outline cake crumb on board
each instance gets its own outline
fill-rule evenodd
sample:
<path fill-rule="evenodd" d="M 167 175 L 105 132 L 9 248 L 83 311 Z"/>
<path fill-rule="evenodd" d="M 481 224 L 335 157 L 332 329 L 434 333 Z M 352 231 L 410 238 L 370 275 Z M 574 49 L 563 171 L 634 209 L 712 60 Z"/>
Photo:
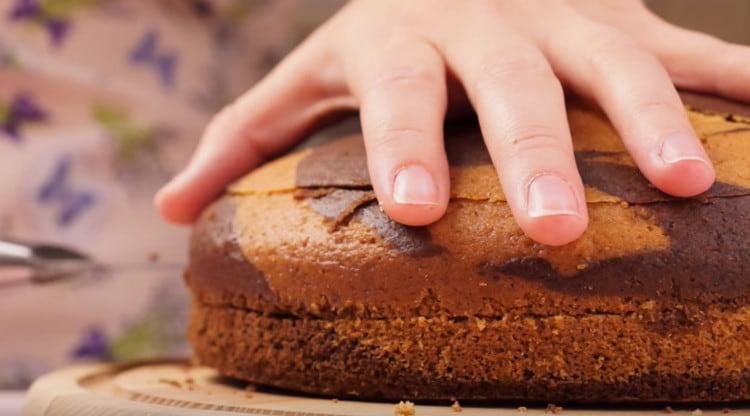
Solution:
<path fill-rule="evenodd" d="M 463 410 L 458 401 L 454 401 L 451 407 L 452 411 L 457 413 L 462 411 Z"/>
<path fill-rule="evenodd" d="M 521 406 L 517 408 L 518 412 L 524 413 L 528 411 L 528 408 L 525 406 Z"/>
<path fill-rule="evenodd" d="M 169 385 L 175 387 L 179 389 L 182 389 L 182 385 L 179 381 L 170 379 L 161 378 L 157 380 L 158 383 L 163 384 Z"/>
<path fill-rule="evenodd" d="M 674 413 L 674 410 L 669 406 L 667 406 L 664 408 L 664 412 L 669 414 Z"/>
<path fill-rule="evenodd" d="M 549 403 L 551 404 L 548 404 L 545 410 L 545 413 L 558 414 L 560 414 L 563 410 L 563 408 L 554 404 Z"/>
<path fill-rule="evenodd" d="M 701 409 L 696 409 L 691 412 L 692 416 L 699 416 L 703 415 L 703 413 Z"/>
<path fill-rule="evenodd" d="M 416 416 L 416 409 L 414 403 L 407 401 L 401 401 L 395 405 L 394 412 L 394 416 Z"/>

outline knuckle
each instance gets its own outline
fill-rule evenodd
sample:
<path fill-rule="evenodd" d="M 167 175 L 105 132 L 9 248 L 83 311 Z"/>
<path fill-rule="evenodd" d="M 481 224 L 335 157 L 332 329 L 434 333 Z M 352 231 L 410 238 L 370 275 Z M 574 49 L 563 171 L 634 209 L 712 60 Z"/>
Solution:
<path fill-rule="evenodd" d="M 494 16 L 492 17 L 502 16 L 504 4 L 496 0 L 472 0 L 474 1 L 461 2 L 461 6 L 470 16 Z"/>
<path fill-rule="evenodd" d="M 235 100 L 235 102 L 228 104 L 212 117 L 206 128 L 207 131 L 212 131 L 225 129 L 228 126 L 234 125 L 240 118 L 240 112 L 238 103 Z"/>
<path fill-rule="evenodd" d="M 685 31 L 693 38 L 688 49 L 667 58 L 667 66 L 671 72 L 682 73 L 690 71 L 690 66 L 686 64 L 692 62 L 695 56 L 701 56 L 712 61 L 708 72 L 700 76 L 702 81 L 707 87 L 715 92 L 731 95 L 732 78 L 725 75 L 744 70 L 744 51 L 737 50 L 737 46 L 712 35 Z"/>
<path fill-rule="evenodd" d="M 723 53 L 728 52 L 729 43 L 713 35 L 701 33 L 689 33 L 694 36 L 694 38 L 691 47 L 694 51 L 701 55 L 706 56 L 722 55 Z"/>
<path fill-rule="evenodd" d="M 424 129 L 417 127 L 413 127 L 397 126 L 385 124 L 381 124 L 380 126 L 377 126 L 375 135 L 372 138 L 372 146 L 378 151 L 388 152 L 401 147 L 405 143 L 422 138 L 427 134 Z"/>
<path fill-rule="evenodd" d="M 636 97 L 633 104 L 632 110 L 635 115 L 640 115 L 652 117 L 667 117 L 685 112 L 682 106 L 679 102 L 674 103 L 670 101 L 651 97 Z"/>
<path fill-rule="evenodd" d="M 207 145 L 214 145 L 223 142 L 229 142 L 238 147 L 238 152 L 243 152 L 247 154 L 253 154 L 264 160 L 270 153 L 268 135 L 259 133 L 262 130 L 253 129 L 250 125 L 252 119 L 248 118 L 240 103 L 240 98 L 226 106 L 215 115 L 213 117 L 207 126 L 203 138 Z"/>
<path fill-rule="evenodd" d="M 588 56 L 591 64 L 594 68 L 607 68 L 620 63 L 624 60 L 628 60 L 645 56 L 646 52 L 639 48 L 631 38 L 615 29 L 608 27 L 600 27 L 592 30 L 588 35 L 588 39 L 592 39 L 589 48 Z"/>
<path fill-rule="evenodd" d="M 475 80 L 475 86 L 480 89 L 488 87 L 493 87 L 505 85 L 511 82 L 516 82 L 519 78 L 528 79 L 556 79 L 549 64 L 545 58 L 540 54 L 529 52 L 510 54 L 505 56 L 490 58 L 478 65 Z"/>
<path fill-rule="evenodd" d="M 367 89 L 370 91 L 385 88 L 419 88 L 437 84 L 440 77 L 435 69 L 419 65 L 401 65 L 397 66 L 392 66 L 384 68 L 375 73 Z"/>
<path fill-rule="evenodd" d="M 715 68 L 715 72 L 713 77 L 715 90 L 722 94 L 733 95 L 735 83 L 732 76 L 727 76 L 727 74 L 734 74 L 746 72 L 746 61 L 745 57 L 747 54 L 744 49 L 739 49 L 737 45 L 733 45 L 716 38 L 712 53 L 702 56 L 717 56 Z"/>
<path fill-rule="evenodd" d="M 568 147 L 560 136 L 558 130 L 551 127 L 539 125 L 540 126 L 528 126 L 521 128 L 512 129 L 506 135 L 504 139 L 508 145 L 510 157 L 525 155 L 531 153 L 537 153 L 541 151 L 567 151 Z"/>

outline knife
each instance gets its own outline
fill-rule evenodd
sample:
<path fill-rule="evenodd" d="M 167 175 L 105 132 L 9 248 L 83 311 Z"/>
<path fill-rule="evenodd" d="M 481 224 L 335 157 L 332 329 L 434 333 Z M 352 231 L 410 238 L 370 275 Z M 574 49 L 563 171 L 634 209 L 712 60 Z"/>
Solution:
<path fill-rule="evenodd" d="M 96 261 L 89 256 L 77 250 L 60 245 L 48 244 L 32 244 L 18 241 L 0 240 L 0 290 L 9 287 L 45 284 L 73 279 L 86 278 L 98 278 L 107 276 L 113 273 L 127 270 L 148 269 L 179 269 L 180 265 L 175 263 L 162 263 L 104 264 Z"/>

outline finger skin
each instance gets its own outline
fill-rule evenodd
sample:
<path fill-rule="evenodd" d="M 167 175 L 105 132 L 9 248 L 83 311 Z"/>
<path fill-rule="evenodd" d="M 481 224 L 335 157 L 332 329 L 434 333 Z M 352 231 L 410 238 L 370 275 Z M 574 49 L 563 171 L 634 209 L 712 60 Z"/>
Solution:
<path fill-rule="evenodd" d="M 382 45 L 367 52 L 349 53 L 353 60 L 347 65 L 350 87 L 360 102 L 360 114 L 370 175 L 374 190 L 383 209 L 394 220 L 405 225 L 422 226 L 436 221 L 444 214 L 448 204 L 450 181 L 447 159 L 444 148 L 443 127 L 447 104 L 447 93 L 445 67 L 439 54 L 433 47 L 422 40 L 405 34 L 393 34 L 384 42 L 365 42 L 372 45 Z"/>
<path fill-rule="evenodd" d="M 343 89 L 343 80 L 337 84 L 336 77 L 325 79 L 320 74 L 327 75 L 325 62 L 331 65 L 331 61 L 315 41 L 308 40 L 256 86 L 219 112 L 208 125 L 188 166 L 158 192 L 155 198 L 155 205 L 162 216 L 171 222 L 184 224 L 191 223 L 205 206 L 222 193 L 226 185 L 275 154 L 291 146 L 318 122 L 332 112 L 355 107 L 356 103 Z M 308 70 L 317 67 L 317 72 Z"/>
<path fill-rule="evenodd" d="M 626 147 L 643 174 L 657 187 L 667 193 L 682 197 L 694 196 L 707 190 L 715 181 L 715 172 L 709 159 L 687 118 L 686 113 L 669 75 L 657 59 L 617 30 L 584 20 L 572 18 L 569 23 L 569 30 L 564 31 L 550 41 L 546 53 L 555 70 L 564 81 L 583 94 L 593 97 L 603 108 L 618 131 Z"/>
<path fill-rule="evenodd" d="M 547 245 L 563 245 L 576 239 L 584 232 L 588 222 L 588 216 L 582 181 L 576 167 L 565 109 L 562 88 L 542 54 L 532 45 L 515 38 L 510 33 L 490 32 L 469 33 L 472 39 L 445 40 L 458 44 L 447 46 L 447 59 L 452 68 L 463 82 L 472 103 L 477 112 L 487 147 L 500 176 L 501 183 L 510 207 L 519 225 L 530 238 Z M 473 48 L 461 47 L 458 42 L 467 45 L 480 45 Z"/>
<path fill-rule="evenodd" d="M 677 86 L 687 89 L 698 90 L 741 100 L 750 100 L 750 47 L 729 43 L 709 35 L 684 29 L 660 22 L 649 31 L 655 40 L 647 45 L 664 65 Z"/>
<path fill-rule="evenodd" d="M 713 36 L 673 25 L 652 12 L 640 1 L 607 0 L 574 0 L 577 10 L 602 23 L 611 25 L 622 30 L 638 42 L 640 46 L 654 54 L 664 66 L 675 84 L 680 88 L 707 92 L 741 100 L 750 100 L 750 57 L 750 47 L 727 42 Z"/>

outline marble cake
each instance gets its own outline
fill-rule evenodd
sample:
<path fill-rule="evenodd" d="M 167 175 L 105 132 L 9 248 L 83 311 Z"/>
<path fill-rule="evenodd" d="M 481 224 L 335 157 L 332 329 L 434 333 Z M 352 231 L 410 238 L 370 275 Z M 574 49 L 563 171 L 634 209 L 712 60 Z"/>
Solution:
<path fill-rule="evenodd" d="M 265 165 L 229 187 L 227 194 L 204 212 L 194 231 L 186 280 L 195 298 L 189 335 L 199 360 L 227 375 L 256 383 L 323 395 L 385 399 L 451 399 L 589 402 L 720 401 L 750 400 L 750 117 L 748 107 L 699 95 L 683 94 L 692 124 L 716 166 L 717 183 L 701 197 L 679 200 L 658 191 L 639 173 L 612 126 L 599 110 L 574 99 L 567 104 L 578 164 L 585 186 L 591 225 L 580 239 L 563 247 L 547 247 L 529 240 L 515 224 L 475 122 L 446 127 L 446 146 L 451 165 L 451 199 L 446 217 L 428 227 L 414 228 L 394 223 L 378 207 L 368 177 L 362 140 L 356 135 L 292 154 Z"/>

